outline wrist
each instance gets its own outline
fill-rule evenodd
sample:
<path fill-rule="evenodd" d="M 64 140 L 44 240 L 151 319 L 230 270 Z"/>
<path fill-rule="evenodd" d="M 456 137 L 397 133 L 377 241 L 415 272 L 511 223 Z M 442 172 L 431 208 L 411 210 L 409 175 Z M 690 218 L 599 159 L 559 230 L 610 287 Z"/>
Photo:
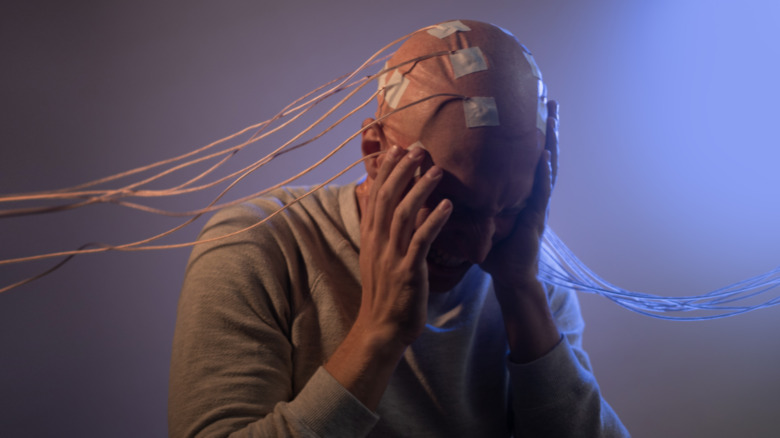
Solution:
<path fill-rule="evenodd" d="M 493 279 L 493 284 L 496 295 L 503 307 L 504 302 L 516 302 L 523 305 L 548 305 L 546 290 L 544 286 L 534 273 L 532 274 L 519 275 L 511 280 Z"/>
<path fill-rule="evenodd" d="M 551 350 L 560 341 L 560 333 L 554 321 L 548 302 L 546 291 L 541 283 L 535 277 L 532 281 L 528 280 L 511 285 L 499 284 L 494 284 L 497 298 L 500 304 L 510 350 L 510 359 L 516 363 L 525 363 L 530 362 L 541 357 Z"/>
<path fill-rule="evenodd" d="M 406 346 L 394 340 L 381 330 L 377 330 L 371 325 L 365 325 L 359 319 L 353 326 L 335 352 L 324 365 L 325 369 L 345 388 L 367 407 L 372 410 L 376 409 L 393 372 L 405 350 Z"/>
<path fill-rule="evenodd" d="M 352 339 L 359 348 L 374 357 L 379 358 L 383 361 L 397 361 L 403 354 L 407 347 L 414 339 L 407 339 L 403 336 L 398 328 L 391 324 L 380 324 L 376 320 L 369 318 L 364 318 L 359 315 L 348 334 L 347 337 Z"/>
<path fill-rule="evenodd" d="M 515 288 L 526 289 L 530 287 L 537 287 L 534 285 L 541 283 L 538 279 L 538 263 L 532 263 L 534 264 L 519 266 L 513 269 L 505 269 L 497 272 L 489 271 L 496 289 L 511 289 Z"/>

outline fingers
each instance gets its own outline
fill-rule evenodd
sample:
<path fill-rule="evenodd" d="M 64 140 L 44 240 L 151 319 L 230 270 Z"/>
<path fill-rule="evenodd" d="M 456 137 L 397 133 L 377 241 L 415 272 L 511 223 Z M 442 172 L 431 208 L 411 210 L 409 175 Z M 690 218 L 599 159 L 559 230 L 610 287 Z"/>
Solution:
<path fill-rule="evenodd" d="M 559 107 L 558 102 L 554 100 L 551 100 L 547 102 L 548 114 L 546 132 L 547 132 L 546 139 L 545 149 L 551 152 L 551 183 L 554 187 L 557 178 L 559 147 Z"/>
<path fill-rule="evenodd" d="M 546 213 L 547 208 L 552 189 L 552 153 L 548 150 L 544 150 L 537 165 L 531 199 L 529 201 L 529 206 L 536 212 L 542 214 Z"/>
<path fill-rule="evenodd" d="M 417 215 L 420 210 L 441 179 L 443 172 L 439 167 L 433 166 L 417 181 L 399 204 L 393 215 L 390 237 L 390 241 L 395 243 L 401 251 L 406 252 L 414 230 Z M 429 215 L 424 222 L 431 218 Z"/>
<path fill-rule="evenodd" d="M 448 199 L 443 199 L 437 206 L 428 216 L 421 226 L 415 231 L 409 246 L 408 254 L 410 254 L 415 264 L 421 264 L 425 262 L 425 259 L 430 249 L 431 245 L 446 223 L 452 211 L 452 202 Z"/>
<path fill-rule="evenodd" d="M 376 190 L 374 210 L 373 225 L 382 230 L 389 230 L 398 206 L 413 178 L 415 171 L 419 168 L 425 153 L 421 148 L 415 148 L 399 158 L 394 155 L 382 165 L 375 181 L 372 190 Z M 383 176 L 383 182 L 378 179 Z"/>
<path fill-rule="evenodd" d="M 392 146 L 388 152 L 384 156 L 376 177 L 373 182 L 370 192 L 364 219 L 362 222 L 369 226 L 372 226 L 374 222 L 374 218 L 377 217 L 375 210 L 375 206 L 377 202 L 377 197 L 379 189 L 383 186 L 385 181 L 394 167 L 403 155 L 404 154 L 404 150 L 397 146 Z"/>

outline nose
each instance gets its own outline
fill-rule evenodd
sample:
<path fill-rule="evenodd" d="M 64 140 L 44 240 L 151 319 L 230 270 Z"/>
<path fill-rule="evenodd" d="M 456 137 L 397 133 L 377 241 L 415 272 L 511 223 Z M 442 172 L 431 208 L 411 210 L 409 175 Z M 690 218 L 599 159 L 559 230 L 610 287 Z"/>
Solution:
<path fill-rule="evenodd" d="M 484 218 L 482 219 L 473 219 L 463 226 L 461 235 L 458 242 L 462 255 L 468 259 L 471 263 L 480 264 L 484 262 L 492 248 L 494 238 L 496 230 L 495 221 L 491 218 Z"/>

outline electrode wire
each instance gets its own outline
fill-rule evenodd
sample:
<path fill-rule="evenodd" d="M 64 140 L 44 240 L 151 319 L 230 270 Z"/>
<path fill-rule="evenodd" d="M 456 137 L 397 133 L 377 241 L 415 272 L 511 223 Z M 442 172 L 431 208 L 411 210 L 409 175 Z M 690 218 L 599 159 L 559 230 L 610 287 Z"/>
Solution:
<path fill-rule="evenodd" d="M 729 285 L 701 295 L 673 297 L 666 297 L 630 291 L 614 286 L 597 275 L 576 257 L 549 227 L 544 232 L 543 256 L 540 263 L 540 279 L 548 283 L 603 296 L 629 310 L 645 315 L 663 319 L 678 320 L 705 320 L 731 316 L 779 304 L 780 297 L 775 297 L 761 303 L 749 305 L 727 305 L 762 295 L 780 286 L 780 266 L 767 272 Z M 717 313 L 709 315 L 686 316 L 665 314 L 665 313 L 707 311 Z"/>
<path fill-rule="evenodd" d="M 191 153 L 99 180 L 77 186 L 83 187 L 110 180 L 183 158 L 235 137 L 254 127 L 260 126 L 257 132 L 246 142 L 219 152 L 184 163 L 139 182 L 116 190 L 62 193 L 65 189 L 52 192 L 35 194 L 24 196 L 10 196 L 0 197 L 0 202 L 16 201 L 48 198 L 53 199 L 80 198 L 90 195 L 100 195 L 82 202 L 51 207 L 32 208 L 0 211 L 0 217 L 60 211 L 67 210 L 99 202 L 114 202 L 118 197 L 139 197 L 170 196 L 209 188 L 234 176 L 252 166 L 245 168 L 211 183 L 186 191 L 181 189 L 208 175 L 223 164 L 240 149 L 286 126 L 309 110 L 325 98 L 346 88 L 356 86 L 360 89 L 377 76 L 408 63 L 415 63 L 421 60 L 450 53 L 451 52 L 437 52 L 407 61 L 396 66 L 386 68 L 378 73 L 361 79 L 344 86 L 344 82 L 355 76 L 360 70 L 384 59 L 372 60 L 383 51 L 379 51 L 356 70 L 347 76 L 340 84 L 308 102 L 309 106 L 305 107 L 306 103 L 298 106 L 293 110 L 305 109 L 291 120 L 263 135 L 257 135 L 274 120 L 291 113 L 283 109 L 272 119 L 249 127 L 234 134 Z M 206 171 L 186 182 L 172 189 L 139 191 L 134 188 L 160 178 L 180 169 L 225 153 L 229 155 Z M 339 79 L 335 79 L 309 93 L 286 107 L 288 107 Z M 268 155 L 277 154 L 277 150 Z M 127 203 L 128 206 L 139 205 Z M 329 114 L 336 109 L 332 109 Z"/>

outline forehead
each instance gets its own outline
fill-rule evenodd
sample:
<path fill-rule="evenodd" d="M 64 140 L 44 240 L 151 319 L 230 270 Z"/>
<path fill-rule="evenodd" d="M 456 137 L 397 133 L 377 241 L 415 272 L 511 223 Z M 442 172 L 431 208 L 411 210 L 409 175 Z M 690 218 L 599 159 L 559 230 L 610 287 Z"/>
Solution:
<path fill-rule="evenodd" d="M 459 129 L 445 126 L 434 129 L 427 129 L 421 141 L 430 154 L 434 164 L 442 168 L 445 174 L 438 190 L 440 195 L 451 198 L 455 203 L 487 214 L 514 207 L 524 202 L 530 195 L 536 167 L 543 148 L 544 138 L 540 132 L 534 129 L 524 130 L 511 130 L 492 127 Z"/>

